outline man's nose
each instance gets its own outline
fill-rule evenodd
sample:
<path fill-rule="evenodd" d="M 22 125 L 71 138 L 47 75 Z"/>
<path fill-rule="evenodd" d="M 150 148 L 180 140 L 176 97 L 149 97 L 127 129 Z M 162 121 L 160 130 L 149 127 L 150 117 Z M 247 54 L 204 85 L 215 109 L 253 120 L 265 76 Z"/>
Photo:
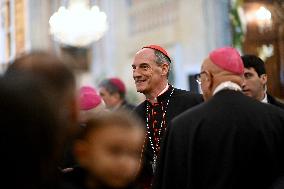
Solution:
<path fill-rule="evenodd" d="M 140 72 L 136 69 L 133 69 L 133 78 L 141 76 Z"/>
<path fill-rule="evenodd" d="M 245 88 L 246 84 L 246 80 L 244 79 L 241 85 L 242 89 Z"/>

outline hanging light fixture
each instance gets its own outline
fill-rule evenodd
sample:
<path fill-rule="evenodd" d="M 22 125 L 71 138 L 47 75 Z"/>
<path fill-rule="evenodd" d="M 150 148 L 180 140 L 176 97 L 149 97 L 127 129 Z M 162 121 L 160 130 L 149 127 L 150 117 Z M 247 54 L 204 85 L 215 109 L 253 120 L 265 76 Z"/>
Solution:
<path fill-rule="evenodd" d="M 90 7 L 85 0 L 70 0 L 68 8 L 62 6 L 51 16 L 49 21 L 50 27 L 50 32 L 53 36 L 55 40 L 64 45 L 72 46 L 77 47 L 85 47 L 98 40 L 104 35 L 108 28 L 107 17 L 105 13 L 99 10 L 99 7 L 95 5 L 95 6 Z"/>

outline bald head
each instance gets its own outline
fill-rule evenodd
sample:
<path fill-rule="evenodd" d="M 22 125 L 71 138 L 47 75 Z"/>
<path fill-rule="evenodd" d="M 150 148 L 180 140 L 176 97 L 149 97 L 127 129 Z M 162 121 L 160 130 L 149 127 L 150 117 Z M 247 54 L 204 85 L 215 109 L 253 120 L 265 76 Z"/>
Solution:
<path fill-rule="evenodd" d="M 236 49 L 226 47 L 218 49 L 212 51 L 209 55 L 204 61 L 201 68 L 201 88 L 203 92 L 204 99 L 207 100 L 214 95 L 213 94 L 216 87 L 222 83 L 228 81 L 235 83 L 241 87 L 243 80 L 243 70 L 244 70 L 241 58 Z"/>

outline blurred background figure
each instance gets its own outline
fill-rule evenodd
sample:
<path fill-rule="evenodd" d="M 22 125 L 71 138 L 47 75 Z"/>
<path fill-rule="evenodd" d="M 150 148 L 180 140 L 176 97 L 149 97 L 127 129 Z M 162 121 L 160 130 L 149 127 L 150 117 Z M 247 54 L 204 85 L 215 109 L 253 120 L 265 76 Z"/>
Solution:
<path fill-rule="evenodd" d="M 63 153 L 63 159 L 59 166 L 62 168 L 69 167 L 72 160 L 70 160 L 67 151 L 70 141 L 73 137 L 73 135 L 77 133 L 79 128 L 78 125 L 78 121 L 79 111 L 77 98 L 75 77 L 72 71 L 67 67 L 65 62 L 56 56 L 52 54 L 47 52 L 40 51 L 23 55 L 14 61 L 8 68 L 5 75 L 15 74 L 13 73 L 35 75 L 36 78 L 39 78 L 45 81 L 47 86 L 50 89 L 48 98 L 53 101 L 57 104 L 57 112 L 59 117 L 63 124 L 62 124 L 69 132 L 66 143 L 66 149 Z M 63 137 L 61 141 L 65 141 Z"/>
<path fill-rule="evenodd" d="M 40 78 L 44 79 L 51 90 L 49 98 L 57 102 L 58 108 L 58 113 L 60 114 L 61 118 L 69 129 L 74 129 L 78 122 L 78 107 L 76 89 L 76 84 L 75 77 L 73 73 L 69 68 L 64 61 L 60 59 L 54 54 L 42 51 L 38 51 L 22 55 L 18 58 L 11 64 L 9 66 L 5 74 L 7 75 L 14 72 L 31 74 L 35 75 Z"/>
<path fill-rule="evenodd" d="M 79 102 L 80 112 L 79 119 L 81 124 L 86 122 L 89 119 L 95 116 L 97 116 L 101 114 L 103 112 L 105 112 L 105 105 L 102 99 L 97 92 L 96 89 L 90 86 L 83 86 L 80 88 L 79 95 Z"/>
<path fill-rule="evenodd" d="M 284 109 L 284 104 L 279 101 L 275 98 L 269 94 L 267 92 L 267 80 L 268 80 L 266 72 L 265 65 L 262 59 L 254 55 L 247 54 L 242 56 L 242 60 L 245 68 L 244 71 L 244 82 L 242 86 L 242 91 L 243 89 L 244 94 L 262 102 L 272 104 Z"/>
<path fill-rule="evenodd" d="M 0 169 L 5 173 L 1 178 L 1 183 L 10 188 L 37 189 L 52 189 L 57 188 L 59 176 L 58 166 L 63 148 L 64 140 L 69 133 L 58 114 L 56 101 L 50 98 L 53 92 L 47 81 L 35 74 L 29 74 L 21 72 L 13 72 L 0 79 L 0 102 L 1 138 L 0 142 L 1 154 L 0 161 L 3 162 Z"/>
<path fill-rule="evenodd" d="M 81 127 L 80 130 L 85 128 L 83 127 L 85 127 L 88 120 L 101 115 L 102 113 L 106 111 L 104 103 L 100 96 L 97 93 L 96 89 L 90 86 L 81 86 L 79 90 L 79 110 L 80 108 L 79 117 L 79 123 Z M 78 167 L 78 163 L 75 159 L 72 151 L 73 151 L 74 140 L 76 140 L 80 131 L 76 134 L 75 134 L 68 147 L 66 147 L 65 158 L 66 163 L 65 161 L 66 166 L 62 170 L 63 174 L 68 172 L 73 171 L 74 167 Z"/>
<path fill-rule="evenodd" d="M 107 108 L 111 110 L 125 109 L 129 110 L 133 110 L 135 106 L 131 104 L 128 102 L 127 101 L 125 97 L 126 95 L 126 89 L 125 85 L 121 79 L 117 78 L 110 78 L 103 80 L 99 85 L 99 91 L 100 95 L 103 99 L 106 105 L 106 109 Z"/>
<path fill-rule="evenodd" d="M 107 189 L 115 188 L 119 189 L 126 188 L 136 188 L 134 181 L 140 169 L 140 163 L 143 143 L 145 135 L 145 131 L 138 119 L 128 116 L 127 112 L 114 111 L 112 112 L 107 112 L 103 115 L 90 118 L 86 123 L 86 125 L 82 131 L 78 140 L 75 141 L 74 150 L 74 155 L 79 164 L 79 167 L 74 168 L 74 170 L 65 174 L 65 185 L 75 189 L 77 188 L 100 189 L 109 188 Z"/>

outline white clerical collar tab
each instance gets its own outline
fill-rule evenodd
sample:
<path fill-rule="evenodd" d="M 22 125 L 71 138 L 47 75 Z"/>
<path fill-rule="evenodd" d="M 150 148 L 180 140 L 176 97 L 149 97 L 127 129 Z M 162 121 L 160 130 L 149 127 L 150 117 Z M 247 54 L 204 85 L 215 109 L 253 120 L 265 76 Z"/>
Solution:
<path fill-rule="evenodd" d="M 266 103 L 268 103 L 268 100 L 266 92 L 264 97 L 261 101 L 261 102 Z"/>
<path fill-rule="evenodd" d="M 167 84 L 165 88 L 159 93 L 157 97 L 161 95 L 167 91 L 169 87 L 169 84 Z"/>
<path fill-rule="evenodd" d="M 229 81 L 225 81 L 227 82 L 224 82 L 218 85 L 215 89 L 213 93 L 214 96 L 217 92 L 218 92 L 225 89 L 233 90 L 237 91 L 241 91 L 241 87 L 237 84 L 233 82 Z"/>

